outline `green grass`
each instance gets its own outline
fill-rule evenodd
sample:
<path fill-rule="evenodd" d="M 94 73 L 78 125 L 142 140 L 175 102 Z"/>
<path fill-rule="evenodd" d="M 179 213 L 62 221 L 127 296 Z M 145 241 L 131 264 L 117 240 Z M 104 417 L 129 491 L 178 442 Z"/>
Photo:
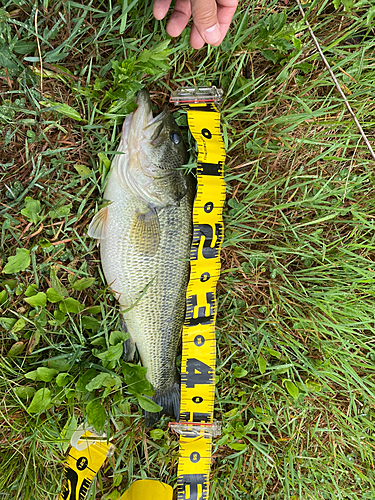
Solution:
<path fill-rule="evenodd" d="M 292 500 L 375 499 L 374 451 L 375 443 L 374 371 L 375 251 L 375 201 L 373 161 L 319 57 L 295 3 L 241 2 L 229 34 L 220 47 L 194 51 L 188 44 L 188 30 L 166 47 L 158 45 L 167 38 L 163 24 L 153 19 L 150 1 L 111 3 L 98 0 L 87 3 L 16 0 L 2 3 L 0 14 L 0 129 L 3 148 L 0 163 L 1 271 L 20 247 L 27 250 L 17 272 L 0 275 L 0 455 L 0 498 L 35 500 L 55 498 L 61 483 L 62 467 L 72 426 L 86 419 L 107 431 L 116 446 L 116 454 L 100 472 L 87 498 L 117 499 L 134 479 L 152 477 L 175 485 L 178 443 L 163 419 L 156 432 L 146 434 L 136 392 L 126 385 L 117 354 L 118 307 L 103 279 L 95 242 L 86 236 L 88 224 L 99 205 L 123 117 L 130 111 L 134 93 L 144 84 L 151 90 L 153 101 L 160 108 L 179 84 L 216 85 L 223 87 L 222 128 L 228 154 L 226 169 L 228 200 L 225 210 L 226 237 L 222 253 L 222 275 L 218 289 L 219 302 L 216 418 L 224 423 L 222 436 L 214 444 L 210 499 L 217 500 L 288 499 Z M 373 3 L 333 5 L 329 0 L 305 5 L 307 17 L 368 138 L 374 143 L 374 43 L 372 23 Z M 35 413 L 29 411 L 33 393 L 44 388 L 44 396 Z M 131 73 L 122 72 L 118 65 L 131 59 L 135 65 Z M 92 415 L 93 402 L 101 402 L 106 414 Z M 85 386 L 95 375 L 101 379 L 91 391 Z M 182 111 L 176 112 L 179 124 L 187 125 Z M 195 147 L 185 127 L 194 162 Z M 50 288 L 65 298 L 54 301 Z M 153 65 L 158 50 L 161 63 Z"/>

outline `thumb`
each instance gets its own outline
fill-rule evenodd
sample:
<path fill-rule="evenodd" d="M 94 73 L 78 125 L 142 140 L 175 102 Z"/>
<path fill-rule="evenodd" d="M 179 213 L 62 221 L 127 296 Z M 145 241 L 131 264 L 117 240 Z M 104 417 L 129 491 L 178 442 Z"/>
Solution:
<path fill-rule="evenodd" d="M 191 0 L 192 15 L 194 24 L 204 41 L 210 44 L 214 44 L 220 40 L 221 34 L 217 18 L 217 5 L 216 0 Z"/>

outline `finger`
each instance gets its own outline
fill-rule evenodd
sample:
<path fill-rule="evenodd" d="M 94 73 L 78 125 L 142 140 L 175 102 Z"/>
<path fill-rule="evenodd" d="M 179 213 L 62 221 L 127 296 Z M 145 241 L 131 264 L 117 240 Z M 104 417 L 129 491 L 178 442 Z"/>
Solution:
<path fill-rule="evenodd" d="M 203 1 L 199 0 L 191 0 L 192 15 L 194 24 L 197 30 L 204 41 L 210 44 L 216 44 L 221 37 L 220 27 L 218 23 L 217 14 L 217 4 L 216 0 L 207 0 Z"/>
<path fill-rule="evenodd" d="M 217 19 L 220 30 L 220 35 L 219 39 L 215 42 L 210 44 L 214 46 L 220 45 L 226 34 L 228 30 L 234 14 L 236 10 L 238 4 L 238 0 L 217 0 L 218 3 L 217 8 Z M 194 24 L 191 31 L 190 42 L 191 46 L 196 49 L 202 48 L 205 42 L 197 29 Z"/>
<path fill-rule="evenodd" d="M 154 0 L 153 5 L 153 14 L 156 19 L 159 20 L 163 19 L 167 13 L 169 9 L 171 2 L 171 0 Z"/>
<path fill-rule="evenodd" d="M 193 25 L 191 29 L 190 39 L 190 43 L 191 47 L 195 49 L 199 49 L 203 47 L 206 43 L 201 36 L 195 25 Z"/>
<path fill-rule="evenodd" d="M 217 12 L 218 22 L 220 27 L 221 37 L 219 41 L 216 45 L 220 44 L 225 36 L 228 30 L 236 10 L 238 4 L 238 0 L 218 0 L 218 8 Z"/>
<path fill-rule="evenodd" d="M 176 0 L 175 6 L 167 25 L 166 29 L 168 34 L 173 37 L 179 36 L 189 21 L 191 14 L 191 5 L 190 0 Z"/>

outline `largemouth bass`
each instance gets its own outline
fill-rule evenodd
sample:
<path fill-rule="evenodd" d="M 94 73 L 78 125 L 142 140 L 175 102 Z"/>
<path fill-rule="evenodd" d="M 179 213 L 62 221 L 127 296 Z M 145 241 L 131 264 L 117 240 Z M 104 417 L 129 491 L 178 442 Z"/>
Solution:
<path fill-rule="evenodd" d="M 195 186 L 190 176 L 183 176 L 182 165 L 187 162 L 188 156 L 179 128 L 168 109 L 153 118 L 149 93 L 143 89 L 136 97 L 137 109 L 125 119 L 118 151 L 124 153 L 115 155 L 103 198 L 111 202 L 94 216 L 87 233 L 100 243 L 101 263 L 107 283 L 115 293 L 121 306 L 122 318 L 130 337 L 126 345 L 126 360 L 131 361 L 137 347 L 143 366 L 147 367 L 146 377 L 154 387 L 155 393 L 152 399 L 164 409 L 159 413 L 146 413 L 146 426 L 152 425 L 163 414 L 170 414 L 179 420 L 180 392 L 176 363 L 177 350 L 185 314 L 185 298 L 189 272 L 189 261 L 192 225 L 191 216 Z"/>

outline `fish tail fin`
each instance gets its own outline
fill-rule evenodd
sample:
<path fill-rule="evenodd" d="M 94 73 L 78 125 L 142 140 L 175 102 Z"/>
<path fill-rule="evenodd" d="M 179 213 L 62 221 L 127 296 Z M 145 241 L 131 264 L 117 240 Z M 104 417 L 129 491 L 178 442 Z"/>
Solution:
<path fill-rule="evenodd" d="M 180 415 L 180 385 L 176 382 L 170 387 L 164 390 L 156 390 L 154 396 L 151 398 L 154 402 L 163 407 L 163 410 L 157 413 L 145 412 L 145 426 L 150 427 L 154 424 L 159 421 L 162 415 L 169 415 L 175 417 L 176 421 L 179 421 Z"/>

